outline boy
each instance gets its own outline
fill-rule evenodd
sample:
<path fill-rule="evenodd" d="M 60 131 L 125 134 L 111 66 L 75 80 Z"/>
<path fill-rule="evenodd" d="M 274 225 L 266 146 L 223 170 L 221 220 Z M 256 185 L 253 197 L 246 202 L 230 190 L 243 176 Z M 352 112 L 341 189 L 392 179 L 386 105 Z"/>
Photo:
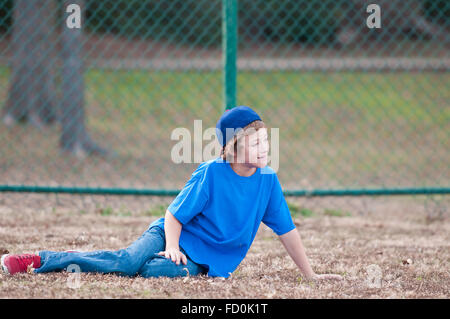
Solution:
<path fill-rule="evenodd" d="M 292 220 L 276 174 L 267 164 L 269 145 L 267 139 L 267 130 L 264 123 L 256 112 L 245 106 L 239 106 L 225 112 L 219 120 L 216 127 L 217 137 L 222 147 L 221 157 L 200 164 L 182 190 L 168 208 L 164 217 L 152 223 L 147 231 L 136 241 L 127 248 L 116 251 L 70 252 L 58 252 L 42 251 L 37 255 L 6 255 L 1 258 L 2 269 L 11 274 L 26 271 L 28 266 L 33 265 L 35 273 L 63 270 L 72 264 L 78 265 L 83 272 L 117 273 L 122 275 L 150 277 L 166 276 L 171 277 L 204 274 L 211 276 L 228 277 L 238 266 L 248 251 L 262 221 L 277 234 L 288 253 L 307 279 L 343 279 L 338 275 L 326 274 L 316 275 L 309 264 L 299 235 Z"/>

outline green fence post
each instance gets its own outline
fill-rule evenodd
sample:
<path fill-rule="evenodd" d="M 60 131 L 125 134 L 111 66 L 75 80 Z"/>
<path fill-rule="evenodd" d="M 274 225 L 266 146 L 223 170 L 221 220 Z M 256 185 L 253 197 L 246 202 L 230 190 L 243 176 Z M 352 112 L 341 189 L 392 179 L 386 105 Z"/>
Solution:
<path fill-rule="evenodd" d="M 236 88 L 237 66 L 237 0 L 222 0 L 222 48 L 223 70 L 223 109 L 225 110 L 236 106 Z"/>

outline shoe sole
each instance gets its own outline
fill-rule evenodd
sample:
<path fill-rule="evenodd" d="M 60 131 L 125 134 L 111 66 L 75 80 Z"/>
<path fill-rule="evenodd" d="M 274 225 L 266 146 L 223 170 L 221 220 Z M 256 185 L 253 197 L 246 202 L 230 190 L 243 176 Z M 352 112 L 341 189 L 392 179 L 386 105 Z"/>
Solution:
<path fill-rule="evenodd" d="M 4 263 L 4 259 L 10 254 L 5 254 L 4 256 L 3 254 L 0 261 L 2 269 L 5 273 L 9 275 L 10 274 L 8 270 L 8 269 Z"/>

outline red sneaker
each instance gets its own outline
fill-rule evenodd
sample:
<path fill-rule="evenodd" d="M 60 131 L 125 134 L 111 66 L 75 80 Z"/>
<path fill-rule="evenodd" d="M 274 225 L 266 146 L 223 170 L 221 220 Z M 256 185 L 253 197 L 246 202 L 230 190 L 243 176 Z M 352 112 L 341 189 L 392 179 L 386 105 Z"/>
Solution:
<path fill-rule="evenodd" d="M 41 260 L 40 256 L 32 254 L 26 254 L 16 255 L 6 254 L 1 257 L 1 264 L 3 271 L 11 275 L 18 273 L 23 273 L 27 272 L 28 267 L 30 266 L 34 268 L 39 268 L 41 265 Z"/>

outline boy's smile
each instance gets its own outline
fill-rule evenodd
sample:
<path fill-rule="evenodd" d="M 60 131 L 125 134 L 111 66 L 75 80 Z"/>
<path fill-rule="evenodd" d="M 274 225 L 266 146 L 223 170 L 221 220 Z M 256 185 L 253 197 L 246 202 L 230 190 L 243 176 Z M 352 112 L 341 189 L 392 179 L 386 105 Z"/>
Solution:
<path fill-rule="evenodd" d="M 251 176 L 255 172 L 257 168 L 264 168 L 268 162 L 268 156 L 269 146 L 267 128 L 260 128 L 262 129 L 255 130 L 249 134 L 244 136 L 239 140 L 237 150 L 237 155 L 235 155 L 235 159 L 230 165 L 237 174 L 243 176 Z"/>

